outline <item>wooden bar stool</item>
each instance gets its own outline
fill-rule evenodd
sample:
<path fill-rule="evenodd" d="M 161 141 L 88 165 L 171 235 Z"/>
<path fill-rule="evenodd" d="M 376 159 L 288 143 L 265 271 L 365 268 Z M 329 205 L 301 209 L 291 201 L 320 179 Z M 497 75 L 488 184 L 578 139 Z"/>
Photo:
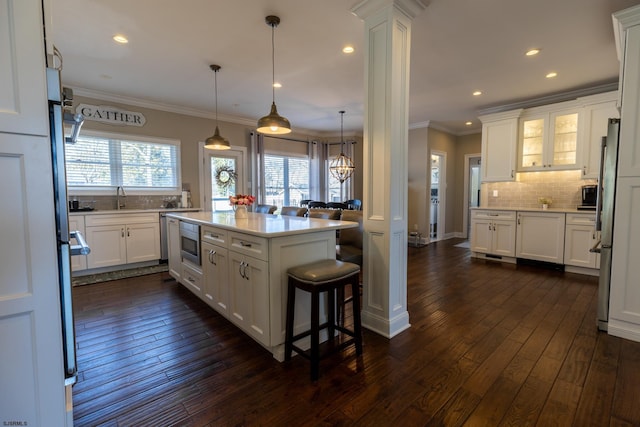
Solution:
<path fill-rule="evenodd" d="M 338 324 L 336 317 L 335 294 L 338 289 L 343 291 L 345 286 L 350 285 L 353 295 L 359 295 L 359 275 L 360 267 L 356 264 L 329 259 L 290 268 L 288 272 L 288 286 L 285 347 L 285 360 L 290 361 L 292 350 L 310 360 L 311 366 L 311 381 L 317 381 L 319 373 L 319 363 L 320 359 L 335 351 L 340 350 L 354 343 L 357 355 L 362 354 L 362 336 L 359 298 L 352 298 L 353 320 L 353 327 L 352 331 Z M 311 293 L 311 329 L 293 336 L 293 332 L 296 288 Z M 329 340 L 336 339 L 336 330 L 350 337 L 339 345 L 332 347 L 326 354 L 320 355 L 320 344 L 319 340 L 320 330 L 327 328 Z M 327 320 L 324 324 L 319 323 L 320 301 L 320 295 L 323 291 L 327 293 L 328 307 Z M 304 351 L 293 343 L 306 336 L 310 336 L 310 350 Z"/>

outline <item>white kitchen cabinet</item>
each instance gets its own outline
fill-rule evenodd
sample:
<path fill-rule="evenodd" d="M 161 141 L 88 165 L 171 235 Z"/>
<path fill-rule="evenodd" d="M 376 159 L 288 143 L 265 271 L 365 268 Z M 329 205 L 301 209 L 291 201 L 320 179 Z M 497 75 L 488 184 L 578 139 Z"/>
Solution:
<path fill-rule="evenodd" d="M 565 214 L 561 213 L 528 211 L 517 211 L 516 244 L 516 257 L 521 258 L 549 262 L 563 265 L 564 253 L 565 221 Z"/>
<path fill-rule="evenodd" d="M 124 264 L 158 260 L 160 255 L 159 219 L 157 213 L 144 213 L 140 214 L 87 215 L 85 219 L 86 239 L 87 243 L 91 249 L 91 253 L 87 256 L 88 268 L 98 268 Z"/>
<path fill-rule="evenodd" d="M 69 231 L 79 231 L 85 237 L 85 219 L 84 215 L 69 215 Z M 75 255 L 71 257 L 71 271 L 79 271 L 87 269 L 87 255 Z M 72 241 L 71 244 L 77 244 Z"/>
<path fill-rule="evenodd" d="M 228 250 L 222 246 L 214 245 L 203 240 L 201 244 L 203 274 L 204 278 L 203 297 L 204 301 L 225 317 L 229 318 L 229 277 L 228 273 L 229 259 Z"/>
<path fill-rule="evenodd" d="M 203 272 L 196 266 L 192 264 L 187 261 L 182 262 L 181 281 L 192 293 L 201 298 L 203 297 Z"/>
<path fill-rule="evenodd" d="M 470 244 L 472 252 L 484 254 L 508 257 L 514 257 L 515 253 L 515 234 L 516 230 L 515 211 L 487 210 L 473 210 L 471 220 L 471 231 Z"/>
<path fill-rule="evenodd" d="M 267 262 L 256 258 L 245 255 L 236 251 L 229 250 L 229 319 L 257 341 L 266 346 L 270 345 L 269 324 L 269 271 Z"/>
<path fill-rule="evenodd" d="M 640 6 L 635 6 L 614 14 L 614 23 L 619 30 L 619 57 L 622 61 L 620 87 L 621 95 L 621 115 L 617 180 L 611 265 L 610 298 L 608 332 L 613 335 L 640 342 L 640 289 L 638 277 L 640 277 L 640 204 L 640 151 L 637 144 L 640 139 L 640 99 L 638 95 L 640 91 Z"/>
<path fill-rule="evenodd" d="M 504 181 L 515 181 L 518 128 L 518 118 L 523 110 L 520 109 L 508 112 L 479 116 L 483 124 L 482 137 L 482 149 L 481 178 L 483 182 Z"/>
<path fill-rule="evenodd" d="M 579 135 L 579 113 L 577 109 L 539 113 L 531 112 L 525 113 L 520 122 L 519 154 L 518 171 L 539 171 L 554 170 L 577 169 L 578 165 L 577 159 Z"/>
<path fill-rule="evenodd" d="M 579 154 L 581 169 L 582 167 L 582 178 L 587 179 L 597 179 L 599 174 L 601 151 L 601 145 L 602 137 L 607 136 L 608 118 L 619 118 L 619 112 L 616 105 L 616 100 L 617 92 L 609 92 L 609 93 L 582 98 L 580 99 L 586 103 L 580 118 L 583 131 L 582 141 Z"/>
<path fill-rule="evenodd" d="M 180 241 L 179 220 L 172 218 L 167 218 L 167 236 L 168 258 L 168 264 L 169 274 L 178 281 L 180 281 L 182 269 L 182 259 L 180 249 Z"/>
<path fill-rule="evenodd" d="M 0 44 L 0 77 L 0 132 L 48 136 L 49 126 L 46 95 L 44 38 L 42 36 L 42 3 L 33 1 L 13 1 L 1 0 L 0 5 Z M 39 18 L 34 17 L 29 14 L 38 14 Z"/>
<path fill-rule="evenodd" d="M 564 260 L 564 265 L 594 269 L 599 269 L 600 259 L 599 254 L 590 252 L 590 249 L 594 247 L 598 241 L 599 234 L 595 229 L 595 213 L 576 214 L 570 213 L 566 213 Z M 593 274 L 598 274 L 595 270 Z"/>

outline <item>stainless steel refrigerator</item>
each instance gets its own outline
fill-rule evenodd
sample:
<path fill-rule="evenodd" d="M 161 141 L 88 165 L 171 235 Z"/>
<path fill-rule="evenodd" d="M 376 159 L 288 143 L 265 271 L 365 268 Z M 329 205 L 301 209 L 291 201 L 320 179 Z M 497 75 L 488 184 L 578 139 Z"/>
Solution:
<path fill-rule="evenodd" d="M 75 350 L 75 338 L 72 305 L 70 256 L 88 254 L 90 250 L 80 232 L 69 230 L 67 192 L 64 151 L 66 143 L 74 143 L 83 121 L 82 116 L 74 115 L 64 107 L 72 95 L 69 90 L 63 90 L 60 79 L 60 70 L 55 68 L 47 68 L 47 86 L 53 170 L 54 199 L 57 239 L 58 270 L 60 291 L 60 299 L 63 330 L 63 343 L 65 368 L 65 385 L 70 385 L 76 383 L 77 373 Z M 64 124 L 71 124 L 71 136 L 65 138 L 64 131 Z M 72 245 L 73 240 L 76 244 Z"/>
<path fill-rule="evenodd" d="M 611 275 L 611 264 L 614 221 L 614 208 L 618 155 L 620 120 L 614 118 L 609 119 L 607 136 L 602 138 L 600 170 L 598 184 L 596 216 L 596 230 L 600 231 L 600 243 L 591 251 L 600 253 L 600 271 L 598 292 L 597 323 L 599 329 L 604 331 L 608 329 L 610 283 Z"/>

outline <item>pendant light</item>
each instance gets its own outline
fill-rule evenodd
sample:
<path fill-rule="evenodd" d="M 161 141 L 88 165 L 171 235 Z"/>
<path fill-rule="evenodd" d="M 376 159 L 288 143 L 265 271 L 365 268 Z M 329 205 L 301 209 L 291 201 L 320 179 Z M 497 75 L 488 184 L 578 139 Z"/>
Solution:
<path fill-rule="evenodd" d="M 226 150 L 230 149 L 230 145 L 229 141 L 221 136 L 219 132 L 218 123 L 218 110 L 217 87 L 217 73 L 222 68 L 218 65 L 212 64 L 209 68 L 214 71 L 215 91 L 215 105 L 216 125 L 214 135 L 206 139 L 205 144 L 205 148 L 217 150 Z"/>
<path fill-rule="evenodd" d="M 351 177 L 355 169 L 354 163 L 349 157 L 344 154 L 343 121 L 345 111 L 338 111 L 341 116 L 341 151 L 339 155 L 331 162 L 330 167 L 330 172 L 333 176 L 335 178 L 339 180 L 341 184 Z"/>
<path fill-rule="evenodd" d="M 288 120 L 278 114 L 275 102 L 275 58 L 274 35 L 274 30 L 280 22 L 280 18 L 276 16 L 270 15 L 265 18 L 266 23 L 272 28 L 272 103 L 270 113 L 258 120 L 257 129 L 258 132 L 266 134 L 286 134 L 291 132 L 291 126 Z"/>

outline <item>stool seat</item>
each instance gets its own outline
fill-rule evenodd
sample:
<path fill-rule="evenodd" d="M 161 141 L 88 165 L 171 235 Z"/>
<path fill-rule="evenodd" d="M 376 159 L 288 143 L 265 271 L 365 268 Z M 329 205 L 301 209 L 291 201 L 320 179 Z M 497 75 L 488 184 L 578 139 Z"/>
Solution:
<path fill-rule="evenodd" d="M 288 275 L 302 282 L 312 284 L 321 284 L 345 278 L 359 271 L 359 266 L 355 264 L 336 260 L 327 259 L 300 266 L 293 267 L 288 270 Z"/>
<path fill-rule="evenodd" d="M 311 361 L 311 381 L 318 380 L 320 353 L 319 348 L 320 330 L 326 328 L 328 332 L 328 339 L 333 341 L 336 337 L 336 330 L 350 337 L 339 345 L 332 350 L 339 350 L 351 344 L 355 345 L 357 355 L 362 354 L 362 338 L 359 297 L 351 300 L 353 312 L 353 329 L 348 329 L 337 323 L 335 302 L 337 293 L 344 296 L 344 287 L 350 284 L 353 295 L 358 295 L 360 267 L 356 264 L 330 259 L 326 259 L 288 269 L 288 283 L 285 348 L 285 360 L 290 360 L 292 350 Z M 293 336 L 296 288 L 311 293 L 311 329 Z M 324 324 L 319 323 L 320 301 L 319 295 L 323 292 L 327 292 L 327 320 Z M 310 351 L 305 351 L 295 345 L 294 342 L 310 335 Z"/>

